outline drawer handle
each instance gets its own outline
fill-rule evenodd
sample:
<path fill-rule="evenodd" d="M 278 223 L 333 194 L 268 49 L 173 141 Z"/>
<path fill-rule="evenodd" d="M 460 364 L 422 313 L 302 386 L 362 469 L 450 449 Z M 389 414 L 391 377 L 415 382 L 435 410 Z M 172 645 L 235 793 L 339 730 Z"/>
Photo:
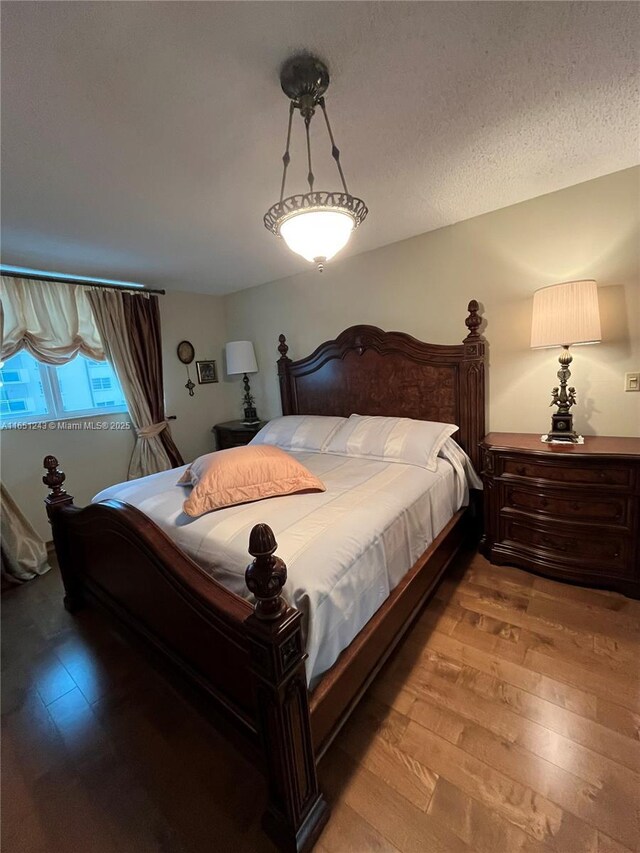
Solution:
<path fill-rule="evenodd" d="M 576 511 L 579 511 L 581 507 L 581 505 L 579 502 L 575 501 L 571 503 L 571 508 Z"/>
<path fill-rule="evenodd" d="M 527 474 L 527 470 L 526 466 L 522 465 L 516 467 L 516 473 L 523 476 Z"/>
<path fill-rule="evenodd" d="M 543 507 L 547 507 L 549 503 L 549 502 L 546 498 L 542 498 L 540 501 L 540 505 Z"/>

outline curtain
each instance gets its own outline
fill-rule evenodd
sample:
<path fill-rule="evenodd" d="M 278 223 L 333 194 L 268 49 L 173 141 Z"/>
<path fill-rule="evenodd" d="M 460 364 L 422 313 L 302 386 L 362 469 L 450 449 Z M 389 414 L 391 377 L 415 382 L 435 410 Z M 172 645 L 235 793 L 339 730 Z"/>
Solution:
<path fill-rule="evenodd" d="M 50 568 L 47 559 L 46 546 L 9 494 L 4 484 L 0 484 L 1 505 L 0 509 L 1 561 L 2 574 L 11 582 L 18 583 L 30 580 L 47 572 Z"/>
<path fill-rule="evenodd" d="M 6 360 L 24 348 L 40 361 L 52 365 L 63 365 L 80 353 L 95 360 L 104 361 L 105 353 L 96 325 L 86 289 L 63 282 L 34 281 L 4 276 L 0 278 L 0 294 L 4 315 L 2 326 L 0 348 L 0 360 Z"/>
<path fill-rule="evenodd" d="M 89 291 L 87 295 L 107 358 L 114 368 L 122 386 L 130 416 L 136 431 L 136 442 L 129 465 L 128 480 L 165 470 L 184 463 L 170 433 L 164 411 L 159 311 L 157 297 L 144 294 L 135 294 L 104 289 Z"/>

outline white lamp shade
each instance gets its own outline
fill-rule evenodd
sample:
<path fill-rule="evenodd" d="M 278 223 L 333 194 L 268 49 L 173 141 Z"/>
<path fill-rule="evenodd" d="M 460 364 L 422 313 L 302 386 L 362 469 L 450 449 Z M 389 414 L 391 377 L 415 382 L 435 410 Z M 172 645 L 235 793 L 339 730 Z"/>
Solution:
<path fill-rule="evenodd" d="M 596 281 L 590 280 L 581 280 L 557 284 L 542 288 L 534 293 L 531 338 L 531 348 L 562 346 L 568 346 L 576 344 L 598 343 L 601 339 L 601 331 Z"/>
<path fill-rule="evenodd" d="M 280 233 L 290 249 L 303 257 L 310 262 L 321 260 L 329 260 L 346 245 L 354 228 L 354 219 L 347 213 L 334 210 L 303 210 L 284 221 L 280 227 Z"/>
<path fill-rule="evenodd" d="M 256 373 L 258 369 L 253 345 L 251 341 L 235 341 L 226 343 L 225 348 L 226 358 L 227 374 L 231 375 L 235 374 Z"/>

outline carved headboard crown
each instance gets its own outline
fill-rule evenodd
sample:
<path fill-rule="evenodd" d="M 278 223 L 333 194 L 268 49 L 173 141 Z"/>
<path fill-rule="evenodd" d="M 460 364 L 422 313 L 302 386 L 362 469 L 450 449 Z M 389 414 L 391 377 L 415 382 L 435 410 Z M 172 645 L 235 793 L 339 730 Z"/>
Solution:
<path fill-rule="evenodd" d="M 482 321 L 477 301 L 471 300 L 465 322 L 469 333 L 461 344 L 449 346 L 422 342 L 403 332 L 386 332 L 374 326 L 356 325 L 345 330 L 335 339 L 323 343 L 309 356 L 297 361 L 290 360 L 285 336 L 280 334 L 278 369 L 283 414 L 311 414 L 348 416 L 352 414 L 396 416 L 458 424 L 460 428 L 454 437 L 470 456 L 476 469 L 480 468 L 479 443 L 484 436 L 485 414 L 485 387 L 484 378 L 485 340 L 478 332 Z"/>

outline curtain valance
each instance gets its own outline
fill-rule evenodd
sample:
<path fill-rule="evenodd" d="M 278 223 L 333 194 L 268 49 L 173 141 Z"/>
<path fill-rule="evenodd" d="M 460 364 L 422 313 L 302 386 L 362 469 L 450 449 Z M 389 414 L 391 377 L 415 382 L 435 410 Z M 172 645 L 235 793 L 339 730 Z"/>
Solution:
<path fill-rule="evenodd" d="M 90 358 L 102 361 L 105 357 L 104 348 L 96 325 L 86 289 L 63 282 L 34 281 L 18 278 L 2 276 L 0 280 L 0 297 L 4 315 L 0 345 L 0 359 L 5 360 L 24 348 L 40 361 L 53 365 L 65 364 L 80 353 Z"/>

